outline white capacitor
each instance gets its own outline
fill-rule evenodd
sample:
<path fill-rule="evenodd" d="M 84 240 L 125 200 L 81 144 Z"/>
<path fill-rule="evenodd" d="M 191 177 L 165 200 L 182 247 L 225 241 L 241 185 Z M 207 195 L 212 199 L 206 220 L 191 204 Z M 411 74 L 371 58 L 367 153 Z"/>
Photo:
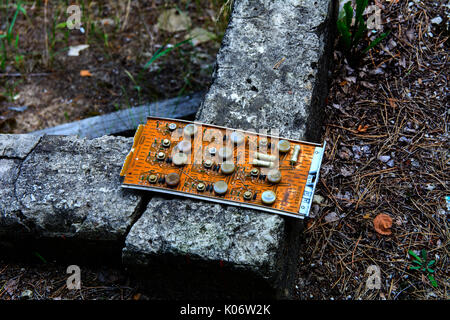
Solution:
<path fill-rule="evenodd" d="M 274 203 L 276 199 L 276 195 L 273 191 L 269 190 L 262 192 L 261 198 L 262 202 L 267 205 L 270 205 Z"/>
<path fill-rule="evenodd" d="M 267 180 L 271 183 L 276 184 L 280 182 L 282 177 L 280 170 L 274 169 L 270 171 L 269 171 L 267 175 Z"/>
<path fill-rule="evenodd" d="M 290 150 L 291 146 L 290 142 L 286 140 L 280 140 L 278 143 L 278 148 L 279 152 L 284 153 L 288 152 Z"/>
<path fill-rule="evenodd" d="M 216 194 L 222 195 L 226 193 L 228 188 L 228 186 L 226 182 L 222 180 L 221 180 L 214 183 L 213 188 Z"/>
<path fill-rule="evenodd" d="M 197 126 L 193 124 L 189 124 L 185 126 L 183 131 L 184 135 L 190 137 L 194 136 L 197 132 Z"/>
<path fill-rule="evenodd" d="M 221 172 L 227 175 L 234 173 L 235 167 L 234 163 L 230 162 L 223 162 L 221 166 Z"/>
<path fill-rule="evenodd" d="M 178 143 L 177 148 L 180 151 L 184 153 L 189 153 L 191 150 L 191 142 L 187 140 L 182 140 L 182 141 Z"/>
<path fill-rule="evenodd" d="M 232 132 L 230 135 L 230 139 L 233 143 L 237 145 L 241 145 L 245 140 L 245 136 L 242 133 L 238 132 Z"/>
<path fill-rule="evenodd" d="M 172 161 L 174 165 L 178 166 L 182 166 L 186 164 L 188 159 L 187 155 L 184 153 L 175 153 L 172 158 Z"/>
<path fill-rule="evenodd" d="M 275 155 L 271 155 L 258 152 L 255 152 L 254 155 L 254 157 L 258 159 L 272 162 L 276 161 L 277 157 Z"/>
<path fill-rule="evenodd" d="M 218 152 L 220 158 L 224 160 L 230 159 L 233 155 L 233 150 L 229 148 L 225 147 L 221 148 L 220 148 Z"/>

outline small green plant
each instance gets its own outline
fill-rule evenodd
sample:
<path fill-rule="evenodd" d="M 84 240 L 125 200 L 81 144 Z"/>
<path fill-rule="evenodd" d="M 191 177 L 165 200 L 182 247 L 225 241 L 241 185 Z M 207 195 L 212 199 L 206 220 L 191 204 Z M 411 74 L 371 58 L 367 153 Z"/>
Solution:
<path fill-rule="evenodd" d="M 5 34 L 0 34 L 0 69 L 4 71 L 8 57 L 8 47 L 15 51 L 14 56 L 14 60 L 17 66 L 19 66 L 23 63 L 24 57 L 23 55 L 19 53 L 19 34 L 14 35 L 14 27 L 19 13 L 23 13 L 26 17 L 26 10 L 22 7 L 22 3 L 20 0 L 16 6 L 16 10 L 10 23 L 6 22 L 8 26 Z"/>
<path fill-rule="evenodd" d="M 340 41 L 346 55 L 348 57 L 354 60 L 358 60 L 361 56 L 380 43 L 390 32 L 383 33 L 370 43 L 366 48 L 359 52 L 359 46 L 361 41 L 366 35 L 368 28 L 363 14 L 368 5 L 368 0 L 356 0 L 356 8 L 354 11 L 350 1 L 345 3 L 343 9 L 340 13 L 337 23 L 337 28 L 340 35 Z"/>
<path fill-rule="evenodd" d="M 412 262 L 413 265 L 408 267 L 411 270 L 419 270 L 427 274 L 427 276 L 431 283 L 433 287 L 437 287 L 437 283 L 433 276 L 434 271 L 435 270 L 430 267 L 435 263 L 435 260 L 433 260 L 427 261 L 427 252 L 424 248 L 421 251 L 421 257 L 420 257 L 411 250 L 409 250 L 409 254 L 415 259 Z"/>

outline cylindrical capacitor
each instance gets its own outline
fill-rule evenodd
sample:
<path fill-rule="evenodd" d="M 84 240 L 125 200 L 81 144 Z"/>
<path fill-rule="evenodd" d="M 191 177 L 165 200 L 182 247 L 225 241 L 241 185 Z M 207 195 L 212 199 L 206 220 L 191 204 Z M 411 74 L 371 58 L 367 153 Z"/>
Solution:
<path fill-rule="evenodd" d="M 245 140 L 245 136 L 242 133 L 238 132 L 232 132 L 230 135 L 230 139 L 234 144 L 238 145 L 242 144 Z"/>
<path fill-rule="evenodd" d="M 177 166 L 181 166 L 186 164 L 188 159 L 187 155 L 183 153 L 175 153 L 172 158 L 172 160 L 173 164 Z"/>
<path fill-rule="evenodd" d="M 234 163 L 230 162 L 223 162 L 221 166 L 221 172 L 224 174 L 228 175 L 233 173 L 235 169 L 235 167 Z"/>
<path fill-rule="evenodd" d="M 177 148 L 180 151 L 184 153 L 189 153 L 191 150 L 191 142 L 186 140 L 182 140 L 182 141 L 178 143 Z"/>
<path fill-rule="evenodd" d="M 178 185 L 180 181 L 180 177 L 178 173 L 172 172 L 174 173 L 170 173 L 165 176 L 165 181 L 168 186 L 173 187 L 177 186 Z"/>
<path fill-rule="evenodd" d="M 277 157 L 275 155 L 271 155 L 258 152 L 255 152 L 254 155 L 254 157 L 258 159 L 272 162 L 276 161 Z"/>
<path fill-rule="evenodd" d="M 269 161 L 260 160 L 256 159 L 255 158 L 252 162 L 253 165 L 263 167 L 267 167 L 272 168 L 274 165 L 274 163 Z"/>
<path fill-rule="evenodd" d="M 157 176 L 153 174 L 148 177 L 148 181 L 151 183 L 156 183 L 157 179 Z"/>
<path fill-rule="evenodd" d="M 158 152 L 157 155 L 157 159 L 160 160 L 164 160 L 166 155 L 165 154 L 164 152 Z"/>
<path fill-rule="evenodd" d="M 169 139 L 164 139 L 162 142 L 162 146 L 167 148 L 168 146 L 169 148 L 171 143 Z"/>
<path fill-rule="evenodd" d="M 251 191 L 245 191 L 243 195 L 243 198 L 246 200 L 251 200 L 251 199 L 253 195 Z"/>
<path fill-rule="evenodd" d="M 185 126 L 183 130 L 184 135 L 188 137 L 191 137 L 195 135 L 197 131 L 198 130 L 196 125 L 192 124 L 189 124 Z"/>
<path fill-rule="evenodd" d="M 262 202 L 267 205 L 270 205 L 274 203 L 276 199 L 276 195 L 273 191 L 269 190 L 262 192 L 261 198 Z"/>
<path fill-rule="evenodd" d="M 267 180 L 271 183 L 275 184 L 280 182 L 282 177 L 281 172 L 278 170 L 274 169 L 270 171 L 269 171 L 267 175 Z"/>
<path fill-rule="evenodd" d="M 293 165 L 294 164 L 298 161 L 298 157 L 301 149 L 300 145 L 295 145 L 294 148 L 292 155 L 290 159 L 290 163 Z"/>
<path fill-rule="evenodd" d="M 215 193 L 221 195 L 225 194 L 227 192 L 228 186 L 226 182 L 222 180 L 221 180 L 214 183 L 213 188 Z"/>
<path fill-rule="evenodd" d="M 279 152 L 284 153 L 288 152 L 289 151 L 291 146 L 289 141 L 285 140 L 280 140 L 278 143 L 278 148 Z"/>
<path fill-rule="evenodd" d="M 204 183 L 200 182 L 199 184 L 198 182 L 197 189 L 199 192 L 203 192 L 206 188 L 206 185 Z"/>
<path fill-rule="evenodd" d="M 204 167 L 207 168 L 211 168 L 213 165 L 213 161 L 209 159 L 208 159 L 204 161 Z"/>

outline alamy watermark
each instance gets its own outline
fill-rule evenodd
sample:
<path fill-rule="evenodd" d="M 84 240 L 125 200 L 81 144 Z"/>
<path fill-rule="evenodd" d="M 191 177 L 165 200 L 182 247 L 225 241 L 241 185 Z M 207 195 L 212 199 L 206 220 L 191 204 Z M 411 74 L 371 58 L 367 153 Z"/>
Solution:
<path fill-rule="evenodd" d="M 76 29 L 80 29 L 81 27 L 81 23 L 82 13 L 79 5 L 71 5 L 67 8 L 66 13 L 70 15 L 66 21 L 66 24 L 67 28 L 71 30 Z"/>
<path fill-rule="evenodd" d="M 380 268 L 376 265 L 370 265 L 366 271 L 366 275 L 368 272 L 369 276 L 366 281 L 366 288 L 367 290 L 372 289 L 381 289 L 381 275 Z"/>
<path fill-rule="evenodd" d="M 66 283 L 67 289 L 72 290 L 79 289 L 77 290 L 81 289 L 81 270 L 79 266 L 75 265 L 71 265 L 67 267 L 66 273 L 71 275 L 67 278 Z"/>

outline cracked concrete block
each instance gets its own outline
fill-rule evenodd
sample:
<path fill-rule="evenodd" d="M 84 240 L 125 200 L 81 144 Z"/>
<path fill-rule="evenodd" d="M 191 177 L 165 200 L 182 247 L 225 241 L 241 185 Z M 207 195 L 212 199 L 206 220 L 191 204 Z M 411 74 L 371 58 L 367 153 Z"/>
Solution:
<path fill-rule="evenodd" d="M 261 0 L 235 0 L 231 19 L 218 55 L 213 82 L 201 106 L 196 119 L 201 122 L 241 129 L 278 129 L 280 136 L 296 139 L 311 139 L 317 141 L 320 133 L 321 108 L 326 98 L 328 63 L 332 41 L 328 27 L 335 17 L 335 2 L 324 0 L 281 0 L 277 1 Z M 151 284 L 170 296 L 182 292 L 188 295 L 205 298 L 224 297 L 286 297 L 292 293 L 298 261 L 301 221 L 271 214 L 200 201 L 177 198 L 167 199 L 157 197 L 151 200 L 147 209 L 128 234 L 123 252 L 123 261 L 131 269 L 146 273 Z M 190 265 L 184 258 L 189 256 Z"/>
<path fill-rule="evenodd" d="M 20 216 L 20 208 L 15 196 L 15 182 L 18 176 L 21 163 L 21 161 L 17 159 L 6 159 L 0 158 L 0 235 L 5 234 L 11 235 L 17 232 L 26 232 L 27 228 L 21 223 Z"/>
<path fill-rule="evenodd" d="M 39 137 L 26 134 L 0 134 L 0 158 L 13 158 L 24 159 L 38 143 L 40 139 Z"/>
<path fill-rule="evenodd" d="M 0 135 L 0 214 L 0 237 L 5 238 L 12 235 L 17 239 L 31 237 L 35 239 L 55 239 L 59 238 L 80 240 L 75 246 L 82 246 L 81 240 L 122 243 L 123 239 L 142 208 L 143 202 L 141 195 L 121 189 L 119 175 L 124 159 L 132 144 L 132 138 L 112 137 L 103 137 L 91 140 L 81 139 L 74 136 L 45 136 L 41 138 L 24 135 Z"/>

